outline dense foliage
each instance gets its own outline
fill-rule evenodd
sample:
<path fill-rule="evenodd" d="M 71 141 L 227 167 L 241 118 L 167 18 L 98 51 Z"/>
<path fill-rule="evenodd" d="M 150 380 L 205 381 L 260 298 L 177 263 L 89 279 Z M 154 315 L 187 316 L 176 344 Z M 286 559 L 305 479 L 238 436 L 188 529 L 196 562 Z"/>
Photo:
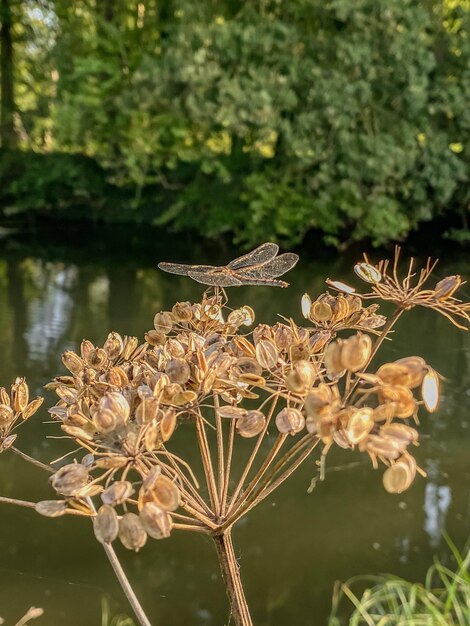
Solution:
<path fill-rule="evenodd" d="M 77 189 L 94 188 L 82 196 L 94 215 L 107 205 L 105 191 L 112 186 L 115 198 L 122 188 L 126 218 L 147 219 L 181 229 L 192 228 L 204 234 L 232 233 L 245 245 L 264 239 L 282 239 L 287 246 L 298 243 L 309 229 L 320 229 L 329 243 L 370 238 L 375 245 L 403 237 L 421 222 L 443 217 L 450 226 L 465 227 L 468 211 L 470 112 L 467 105 L 470 94 L 470 0 L 391 0 L 265 1 L 225 0 L 220 2 L 92 0 L 69 3 L 62 0 L 1 0 L 11 8 L 16 88 L 15 123 L 19 148 L 46 154 L 59 151 L 69 153 L 65 174 L 45 160 L 33 176 L 60 190 L 51 200 L 43 191 L 44 183 L 19 180 L 2 176 L 1 204 L 34 209 L 76 207 Z M 74 157 L 76 153 L 94 158 L 101 182 L 83 185 L 83 161 Z"/>

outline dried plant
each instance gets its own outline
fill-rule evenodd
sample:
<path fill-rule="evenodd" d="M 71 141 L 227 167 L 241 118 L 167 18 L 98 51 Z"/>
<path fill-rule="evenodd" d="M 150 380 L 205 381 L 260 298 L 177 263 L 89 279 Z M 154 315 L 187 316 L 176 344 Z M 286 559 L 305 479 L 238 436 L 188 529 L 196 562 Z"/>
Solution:
<path fill-rule="evenodd" d="M 355 265 L 355 273 L 371 287 L 369 293 L 361 294 L 342 282 L 326 281 L 336 294 L 325 292 L 313 300 L 305 293 L 300 306 L 307 325 L 283 318 L 273 325 L 254 325 L 255 313 L 249 305 L 232 310 L 222 285 L 257 284 L 287 285 L 275 279 L 296 263 L 295 254 L 276 256 L 278 249 L 274 244 L 266 244 L 223 268 L 163 264 L 161 268 L 212 285 L 197 303 L 177 302 L 170 311 L 158 312 L 144 342 L 112 332 L 101 347 L 84 340 L 78 353 L 67 351 L 62 360 L 71 374 L 57 377 L 45 387 L 54 391 L 59 400 L 49 411 L 64 433 L 85 454 L 53 471 L 50 482 L 59 499 L 24 504 L 49 517 L 71 513 L 91 517 L 96 537 L 103 544 L 141 624 L 150 624 L 112 552 L 111 543 L 118 539 L 128 549 L 139 551 L 149 538 L 162 539 L 179 530 L 206 533 L 214 539 L 235 623 L 239 626 L 252 625 L 230 534 L 235 523 L 282 484 L 316 449 L 319 480 L 324 478 L 325 458 L 333 445 L 362 451 L 370 457 L 373 467 L 384 466 L 383 485 L 389 493 L 400 493 L 409 488 L 417 474 L 425 475 L 411 452 L 418 443 L 418 409 L 423 405 L 429 413 L 438 409 L 441 377 L 420 356 L 409 356 L 370 369 L 372 360 L 402 313 L 416 306 L 431 307 L 463 329 L 469 320 L 469 306 L 453 296 L 462 282 L 459 276 L 451 276 L 425 289 L 435 265 L 430 262 L 415 276 L 411 262 L 404 279 L 398 279 L 398 249 L 390 275 L 386 260 L 372 266 L 368 259 Z M 2 450 L 8 448 L 46 469 L 51 470 L 13 447 L 12 430 L 39 407 L 39 398 L 29 403 L 26 382 L 18 378 L 9 394 L 2 389 L 0 410 Z M 193 430 L 201 465 L 177 456 L 173 445 L 181 428 Z M 239 439 L 253 439 L 252 451 L 237 476 L 233 470 Z M 392 301 L 396 307 L 390 318 L 378 313 L 379 304 L 364 305 L 370 299 Z M 261 445 L 267 438 L 272 443 L 268 449 Z"/>

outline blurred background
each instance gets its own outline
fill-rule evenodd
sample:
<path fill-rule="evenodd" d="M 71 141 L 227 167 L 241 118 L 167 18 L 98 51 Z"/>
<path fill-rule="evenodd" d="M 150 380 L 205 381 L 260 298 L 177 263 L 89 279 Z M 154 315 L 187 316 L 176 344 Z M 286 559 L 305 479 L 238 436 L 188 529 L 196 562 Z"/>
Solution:
<path fill-rule="evenodd" d="M 263 0 L 259 1 L 189 0 L 0 0 L 1 118 L 0 145 L 0 385 L 9 385 L 18 375 L 26 375 L 32 394 L 43 394 L 43 385 L 63 370 L 60 358 L 64 350 L 77 349 L 84 336 L 101 346 L 110 330 L 142 337 L 157 310 L 168 310 L 176 300 L 199 300 L 203 288 L 187 279 L 158 272 L 159 260 L 222 264 L 249 248 L 271 239 L 300 253 L 300 263 L 287 277 L 290 289 L 243 287 L 229 291 L 231 305 L 254 304 L 258 322 L 275 322 L 277 312 L 301 322 L 300 299 L 306 290 L 313 298 L 323 291 L 326 276 L 354 283 L 351 267 L 365 249 L 373 260 L 390 255 L 395 241 L 403 242 L 405 256 L 443 256 L 435 280 L 454 274 L 469 275 L 470 127 L 470 0 Z M 242 521 L 234 537 L 256 626 L 327 624 L 334 582 L 356 575 L 388 572 L 421 581 L 436 555 L 451 568 L 454 564 L 443 534 L 445 530 L 462 550 L 470 532 L 470 472 L 468 461 L 470 338 L 428 310 L 419 310 L 399 322 L 394 340 L 381 354 L 384 360 L 418 353 L 446 377 L 440 413 L 423 417 L 417 461 L 429 473 L 401 497 L 385 494 L 380 476 L 363 456 L 340 449 L 328 457 L 327 480 L 306 494 L 317 467 L 307 464 L 271 498 Z M 31 511 L 0 505 L 0 614 L 12 623 L 32 604 L 46 609 L 40 625 L 110 626 L 112 616 L 130 611 L 86 520 L 41 518 Z M 220 626 L 228 623 L 227 604 L 213 548 L 206 538 L 176 534 L 168 541 L 152 542 L 136 556 L 116 547 L 154 626 Z M 0 455 L 0 495 L 33 500 L 53 497 L 45 476 L 14 455 Z M 69 443 L 50 438 L 61 434 L 44 409 L 20 431 L 19 447 L 47 462 L 70 450 Z"/>

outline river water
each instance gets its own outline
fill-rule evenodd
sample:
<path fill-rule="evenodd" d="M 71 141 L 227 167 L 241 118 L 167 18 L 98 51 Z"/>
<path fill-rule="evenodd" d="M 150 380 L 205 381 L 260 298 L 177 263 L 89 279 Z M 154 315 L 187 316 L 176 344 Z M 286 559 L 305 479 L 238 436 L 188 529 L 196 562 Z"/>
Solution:
<path fill-rule="evenodd" d="M 334 582 L 357 575 L 388 572 L 419 581 L 435 555 L 452 565 L 443 531 L 462 549 L 470 531 L 470 468 L 469 461 L 470 343 L 468 334 L 456 329 L 430 310 L 414 311 L 398 323 L 395 340 L 381 354 L 385 360 L 418 353 L 446 377 L 439 413 L 421 418 L 421 445 L 415 453 L 419 463 L 428 473 L 428 479 L 418 478 L 408 492 L 397 497 L 384 493 L 380 472 L 374 472 L 365 456 L 339 449 L 329 456 L 326 479 L 308 495 L 307 491 L 316 469 L 308 461 L 287 483 L 241 521 L 233 533 L 248 598 L 256 626 L 326 625 Z M 194 244 L 189 237 L 179 240 L 157 237 L 144 242 L 142 234 L 92 235 L 71 228 L 49 242 L 43 236 L 2 240 L 0 253 L 0 384 L 8 386 L 17 375 L 25 375 L 34 394 L 41 393 L 42 385 L 64 369 L 59 358 L 65 349 L 76 349 L 84 337 L 102 344 L 109 330 L 140 336 L 152 326 L 154 312 L 170 308 L 175 301 L 201 297 L 202 287 L 186 278 L 166 275 L 155 269 L 158 260 L 224 263 L 234 256 L 232 249 L 217 255 Z M 45 519 L 31 511 L 0 504 L 0 614 L 10 623 L 32 605 L 43 607 L 47 615 L 39 622 L 52 626 L 97 626 L 102 624 L 102 611 L 115 615 L 130 612 L 102 550 L 94 538 L 87 520 L 71 518 Z M 151 541 L 136 555 L 116 547 L 154 626 L 218 626 L 228 623 L 227 604 L 213 547 L 204 536 L 175 532 L 168 541 Z M 230 290 L 231 306 L 244 303 L 254 306 L 258 321 L 274 321 L 277 311 L 300 322 L 300 297 L 306 290 L 314 297 L 324 289 L 322 280 L 328 276 L 349 281 L 355 256 L 316 258 L 315 250 L 305 250 L 298 266 L 288 276 L 292 286 L 285 290 L 251 287 Z M 0 456 L 0 495 L 35 500 L 53 497 L 45 476 L 11 453 Z M 60 434 L 57 425 L 49 423 L 45 407 L 20 432 L 18 447 L 48 462 L 70 448 L 70 443 L 49 438 Z M 458 273 L 470 276 L 470 262 L 457 258 L 439 265 L 437 277 Z"/>

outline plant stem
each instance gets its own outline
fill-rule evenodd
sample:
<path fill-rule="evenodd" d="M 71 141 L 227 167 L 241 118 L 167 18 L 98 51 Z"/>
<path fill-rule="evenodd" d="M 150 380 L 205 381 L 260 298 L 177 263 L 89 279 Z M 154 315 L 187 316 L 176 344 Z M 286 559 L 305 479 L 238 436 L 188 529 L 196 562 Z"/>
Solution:
<path fill-rule="evenodd" d="M 230 606 L 235 626 L 253 626 L 253 624 L 245 596 L 242 584 L 238 565 L 233 546 L 231 535 L 231 529 L 227 529 L 221 534 L 214 534 L 213 538 L 216 548 Z"/>
<path fill-rule="evenodd" d="M 111 544 L 103 544 L 104 549 L 111 565 L 124 593 L 137 619 L 141 626 L 152 626 L 137 598 L 129 581 Z"/>
<path fill-rule="evenodd" d="M 15 447 L 11 446 L 9 449 L 24 460 L 25 460 L 39 468 L 50 473 L 54 473 L 56 470 L 49 465 L 45 464 L 38 460 L 28 455 Z"/>
<path fill-rule="evenodd" d="M 210 451 L 202 415 L 198 414 L 196 416 L 196 429 L 203 467 L 210 498 L 213 511 L 216 515 L 219 508 L 219 501 Z"/>

